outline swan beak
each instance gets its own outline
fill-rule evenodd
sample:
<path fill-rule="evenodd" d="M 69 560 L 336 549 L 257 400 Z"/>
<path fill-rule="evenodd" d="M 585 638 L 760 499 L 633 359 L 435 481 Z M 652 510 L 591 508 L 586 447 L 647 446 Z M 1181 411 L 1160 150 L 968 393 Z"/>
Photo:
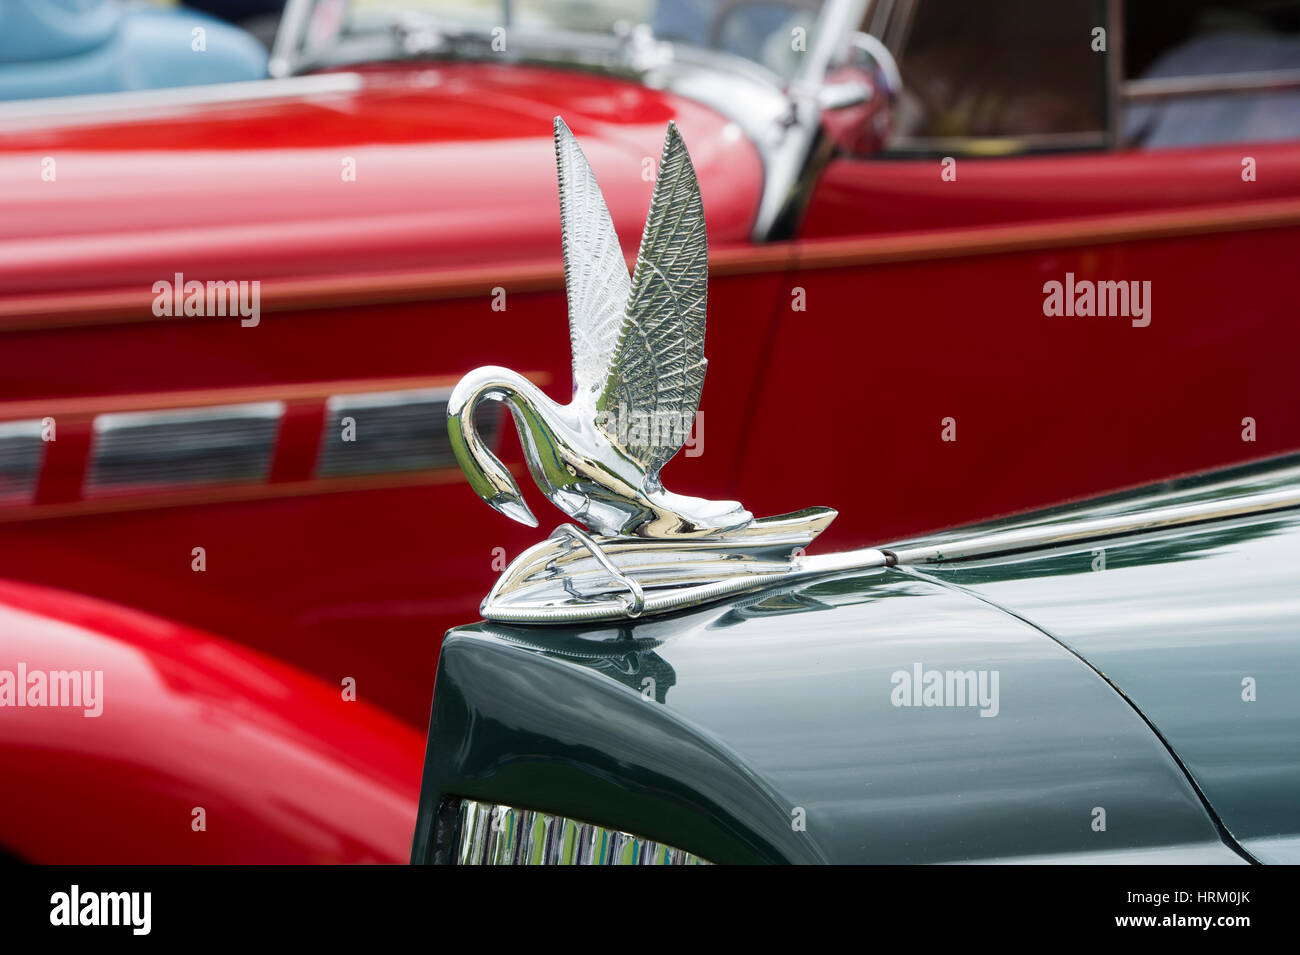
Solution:
<path fill-rule="evenodd" d="M 516 495 L 502 492 L 487 500 L 490 506 L 511 519 L 531 527 L 538 527 L 539 523 L 522 498 Z"/>

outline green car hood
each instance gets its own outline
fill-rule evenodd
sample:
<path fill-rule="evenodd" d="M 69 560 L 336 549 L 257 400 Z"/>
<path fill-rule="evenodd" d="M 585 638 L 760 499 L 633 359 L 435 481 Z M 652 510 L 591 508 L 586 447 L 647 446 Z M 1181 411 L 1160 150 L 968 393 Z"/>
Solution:
<path fill-rule="evenodd" d="M 1225 829 L 1256 860 L 1269 863 L 1300 863 L 1300 514 L 1289 511 L 990 561 L 952 563 L 924 571 L 929 578 L 959 587 L 1014 614 L 1086 660 L 1138 709 L 1175 753 Z M 1203 485 L 1107 504 L 1116 509 L 1135 512 L 1162 503 L 1283 488 L 1297 483 L 1297 470 L 1289 467 L 1263 474 L 1252 472 L 1229 487 Z"/>
<path fill-rule="evenodd" d="M 1300 587 L 1300 517 L 1293 511 L 982 561 L 861 571 L 776 589 L 669 617 L 586 629 L 479 624 L 451 631 L 442 647 L 412 861 L 449 861 L 456 833 L 452 808 L 459 797 L 534 809 L 622 830 L 682 848 L 714 862 L 1199 862 L 1286 861 L 1300 832 Z M 1278 467 L 1125 496 L 994 526 L 1130 512 L 1199 495 L 1216 499 L 1296 477 Z M 933 673 L 942 687 L 932 701 L 921 689 Z"/>

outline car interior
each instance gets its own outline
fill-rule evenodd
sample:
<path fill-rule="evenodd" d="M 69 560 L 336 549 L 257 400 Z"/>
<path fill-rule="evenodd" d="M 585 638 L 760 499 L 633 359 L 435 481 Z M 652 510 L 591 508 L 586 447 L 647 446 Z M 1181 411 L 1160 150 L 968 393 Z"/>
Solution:
<path fill-rule="evenodd" d="M 1106 127 L 1106 73 L 1094 31 L 1107 24 L 1104 5 L 1093 0 L 1061 0 L 1048 5 L 1030 0 L 1009 0 L 992 6 L 951 0 L 925 0 L 916 4 L 899 60 L 905 89 L 896 117 L 895 142 L 933 139 L 1056 136 L 1103 131 Z M 1155 0 L 1124 4 L 1123 78 L 1131 81 L 1300 69 L 1300 5 L 1292 0 Z M 1278 91 L 1133 102 L 1123 107 L 1123 143 L 1140 149 L 1290 138 L 1300 126 L 1300 91 Z"/>

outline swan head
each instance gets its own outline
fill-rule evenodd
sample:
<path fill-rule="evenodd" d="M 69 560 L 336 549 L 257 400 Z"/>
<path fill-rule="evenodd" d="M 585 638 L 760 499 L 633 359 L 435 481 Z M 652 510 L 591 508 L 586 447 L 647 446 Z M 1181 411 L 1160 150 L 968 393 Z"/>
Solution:
<path fill-rule="evenodd" d="M 475 425 L 474 416 L 478 405 L 485 400 L 503 401 L 509 405 L 517 419 L 538 417 L 531 394 L 537 390 L 515 372 L 496 366 L 484 366 L 464 376 L 453 390 L 447 404 L 447 420 L 450 443 L 454 454 L 471 487 L 489 505 L 509 518 L 531 527 L 540 524 L 527 505 L 514 478 L 483 441 Z"/>

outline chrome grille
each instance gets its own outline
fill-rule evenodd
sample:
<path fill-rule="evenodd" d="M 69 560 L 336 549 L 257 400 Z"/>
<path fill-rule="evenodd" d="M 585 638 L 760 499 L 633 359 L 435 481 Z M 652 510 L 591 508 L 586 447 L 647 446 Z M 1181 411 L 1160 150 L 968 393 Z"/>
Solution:
<path fill-rule="evenodd" d="M 455 862 L 460 865 L 709 865 L 695 854 L 623 832 L 546 813 L 462 799 L 458 815 L 459 835 Z"/>
<path fill-rule="evenodd" d="M 34 497 L 45 444 L 41 439 L 42 423 L 39 419 L 0 423 L 0 504 L 17 504 L 30 503 Z"/>
<path fill-rule="evenodd" d="M 272 454 L 284 408 L 283 402 L 264 402 L 247 404 L 173 410 L 103 414 L 94 421 L 94 443 L 86 488 L 89 494 L 136 489 L 266 480 L 270 471 Z"/>
<path fill-rule="evenodd" d="M 333 396 L 327 402 L 317 475 L 333 476 L 456 467 L 446 428 L 446 404 L 451 392 L 450 388 L 415 390 Z M 478 420 L 481 436 L 490 444 L 494 442 L 500 426 L 501 410 L 485 406 Z M 352 418 L 355 423 L 353 440 L 344 440 L 344 418 Z"/>

